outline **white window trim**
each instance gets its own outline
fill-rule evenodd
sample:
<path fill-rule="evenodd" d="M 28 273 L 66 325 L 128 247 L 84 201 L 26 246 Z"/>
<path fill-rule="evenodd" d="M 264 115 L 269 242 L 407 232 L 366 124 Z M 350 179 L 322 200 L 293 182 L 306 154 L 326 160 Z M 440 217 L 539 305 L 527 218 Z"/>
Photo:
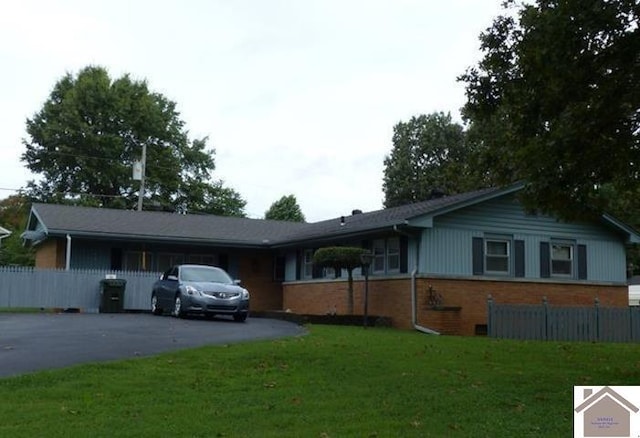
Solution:
<path fill-rule="evenodd" d="M 302 279 L 309 279 L 313 278 L 313 249 L 306 249 L 303 251 L 302 268 L 302 276 L 301 274 Z M 307 273 L 307 268 L 309 268 L 309 273 Z"/>
<path fill-rule="evenodd" d="M 377 239 L 373 241 L 372 250 L 374 257 L 370 268 L 372 273 L 377 274 L 385 274 L 387 266 L 386 253 L 386 239 Z M 376 261 L 382 258 L 383 264 L 382 269 L 376 269 Z M 376 253 L 376 249 L 379 249 L 382 248 L 382 253 Z"/>
<path fill-rule="evenodd" d="M 400 273 L 401 257 L 400 241 L 399 237 L 394 237 L 392 238 L 388 238 L 385 242 L 386 246 L 385 257 L 385 266 L 387 269 L 387 273 Z M 390 266 L 390 261 L 391 257 L 397 257 L 397 268 L 392 269 L 388 266 Z M 391 253 L 391 247 L 390 242 L 395 241 L 395 248 L 397 248 L 397 253 Z"/>
<path fill-rule="evenodd" d="M 399 237 L 389 237 L 391 238 L 379 239 L 374 240 L 372 248 L 374 255 L 374 259 L 370 267 L 370 272 L 373 274 L 382 275 L 395 274 L 401 272 L 401 254 L 400 241 Z M 397 268 L 389 269 L 391 257 L 397 257 Z M 376 260 L 380 260 L 381 258 L 383 262 L 383 269 L 376 269 Z M 390 242 L 395 240 L 395 244 L 393 247 L 397 248 L 397 252 L 392 252 Z M 376 253 L 376 249 L 382 249 L 382 253 Z"/>
<path fill-rule="evenodd" d="M 488 236 L 483 239 L 483 254 L 484 272 L 489 275 L 510 276 L 512 275 L 513 256 L 512 245 L 513 238 L 505 236 Z M 507 271 L 499 271 L 488 269 L 487 257 L 499 258 L 498 257 L 507 259 Z M 489 242 L 495 242 L 506 243 L 507 252 L 506 256 L 494 255 L 489 255 L 487 250 Z"/>
<path fill-rule="evenodd" d="M 552 239 L 549 243 L 549 264 L 550 262 L 549 271 L 550 277 L 565 278 L 574 278 L 576 275 L 576 244 L 574 241 L 564 240 L 554 240 Z M 555 246 L 564 246 L 570 248 L 570 256 L 569 260 L 563 259 L 553 259 L 553 252 L 554 254 L 553 247 Z M 561 261 L 569 261 L 570 271 L 572 271 L 568 274 L 564 273 L 558 273 L 554 272 L 554 268 L 553 264 L 554 260 Z"/>

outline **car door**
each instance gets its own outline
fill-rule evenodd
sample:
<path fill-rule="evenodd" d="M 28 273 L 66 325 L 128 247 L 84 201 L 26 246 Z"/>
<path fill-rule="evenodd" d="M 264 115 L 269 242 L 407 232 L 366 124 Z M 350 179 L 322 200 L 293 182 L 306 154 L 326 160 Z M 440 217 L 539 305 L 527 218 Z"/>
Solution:
<path fill-rule="evenodd" d="M 178 289 L 178 267 L 175 266 L 165 272 L 158 283 L 158 286 L 156 291 L 158 299 L 161 303 L 161 308 L 171 308 L 173 305 L 175 293 Z"/>

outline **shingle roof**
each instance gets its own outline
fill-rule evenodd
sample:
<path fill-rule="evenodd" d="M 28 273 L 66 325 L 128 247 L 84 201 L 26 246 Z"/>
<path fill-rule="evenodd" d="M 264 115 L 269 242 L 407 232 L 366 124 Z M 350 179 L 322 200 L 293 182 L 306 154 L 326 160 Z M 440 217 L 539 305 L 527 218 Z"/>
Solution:
<path fill-rule="evenodd" d="M 48 235 L 71 235 L 107 238 L 203 242 L 236 246 L 259 246 L 282 245 L 308 240 L 344 237 L 407 224 L 410 219 L 461 207 L 491 197 L 517 190 L 516 186 L 505 189 L 487 189 L 444 197 L 398 207 L 363 213 L 312 223 L 302 223 L 205 215 L 181 214 L 161 212 L 120 210 L 37 203 L 32 206 L 33 214 L 46 229 Z"/>
<path fill-rule="evenodd" d="M 108 238 L 120 238 L 181 241 L 199 241 L 233 245 L 264 245 L 266 240 L 279 240 L 293 231 L 305 227 L 306 224 L 287 222 L 207 215 L 180 214 L 161 212 L 121 210 L 83 207 L 52 204 L 34 204 L 32 210 L 41 223 L 46 227 L 47 235 L 60 235 L 69 234 Z"/>
<path fill-rule="evenodd" d="M 443 197 L 421 202 L 370 212 L 356 214 L 309 224 L 305 227 L 298 230 L 294 230 L 287 236 L 287 240 L 291 242 L 316 238 L 333 236 L 337 237 L 352 234 L 356 234 L 389 227 L 405 225 L 410 219 L 425 215 L 437 213 L 450 207 L 460 206 L 470 201 L 481 199 L 485 196 L 497 193 L 500 190 L 492 188 Z"/>

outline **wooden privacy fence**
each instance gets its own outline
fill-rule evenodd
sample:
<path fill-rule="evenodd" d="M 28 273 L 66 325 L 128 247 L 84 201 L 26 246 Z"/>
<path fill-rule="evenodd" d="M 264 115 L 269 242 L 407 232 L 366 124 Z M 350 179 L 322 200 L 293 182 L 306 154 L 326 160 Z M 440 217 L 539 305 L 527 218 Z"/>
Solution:
<path fill-rule="evenodd" d="M 88 312 L 97 312 L 101 302 L 101 280 L 109 276 L 126 280 L 123 304 L 124 310 L 148 310 L 152 286 L 159 277 L 161 273 L 145 272 L 94 270 L 74 270 L 40 269 L 20 267 L 0 267 L 0 308 L 59 308 L 66 309 L 73 308 Z"/>
<path fill-rule="evenodd" d="M 533 340 L 622 342 L 640 342 L 640 307 L 600 307 L 597 297 L 592 307 L 553 307 L 549 305 L 545 297 L 541 305 L 529 305 L 497 304 L 489 295 L 488 302 L 488 336 L 498 338 Z"/>

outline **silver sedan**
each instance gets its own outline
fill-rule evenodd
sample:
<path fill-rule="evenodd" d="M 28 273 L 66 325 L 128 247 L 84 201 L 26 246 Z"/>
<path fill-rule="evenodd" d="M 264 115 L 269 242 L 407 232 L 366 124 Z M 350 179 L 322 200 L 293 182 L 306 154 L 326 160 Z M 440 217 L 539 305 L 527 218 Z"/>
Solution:
<path fill-rule="evenodd" d="M 250 296 L 248 291 L 239 285 L 239 281 L 234 281 L 224 270 L 217 267 L 201 265 L 176 265 L 165 272 L 153 287 L 151 299 L 151 313 L 158 315 L 169 312 L 176 317 L 181 317 L 191 313 L 198 313 L 210 316 L 218 314 L 233 316 L 234 320 L 240 322 L 245 321 L 248 315 Z"/>

